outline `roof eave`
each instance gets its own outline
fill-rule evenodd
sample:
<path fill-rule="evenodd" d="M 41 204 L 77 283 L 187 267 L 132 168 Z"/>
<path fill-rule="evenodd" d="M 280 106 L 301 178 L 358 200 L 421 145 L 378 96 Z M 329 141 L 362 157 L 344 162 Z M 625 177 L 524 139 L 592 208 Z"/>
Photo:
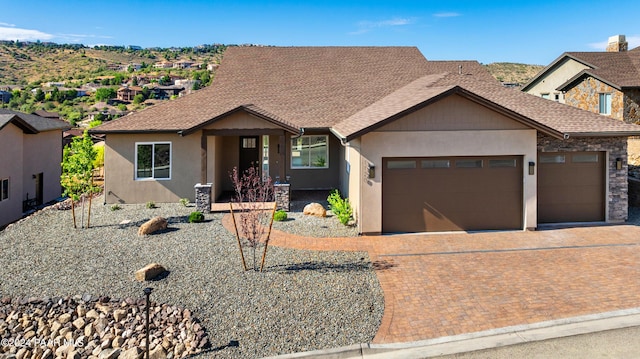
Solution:
<path fill-rule="evenodd" d="M 610 86 L 622 92 L 623 87 L 610 81 L 605 79 L 600 76 L 593 73 L 589 71 L 582 71 L 577 74 L 555 89 L 558 91 L 567 91 L 567 88 L 572 87 L 575 83 L 579 81 L 586 76 L 587 77 L 592 77 L 597 80 Z"/>
<path fill-rule="evenodd" d="M 586 132 L 571 132 L 567 133 L 568 136 L 573 137 L 621 137 L 640 136 L 640 130 L 636 131 L 608 131 Z"/>
<path fill-rule="evenodd" d="M 190 128 L 180 131 L 180 135 L 188 135 L 197 131 L 219 120 L 237 112 L 241 111 L 245 111 L 250 114 L 268 122 L 276 125 L 291 133 L 296 134 L 300 132 L 300 129 L 277 120 L 264 114 L 254 110 L 251 108 L 251 104 L 246 105 L 242 105 L 210 119 Z"/>

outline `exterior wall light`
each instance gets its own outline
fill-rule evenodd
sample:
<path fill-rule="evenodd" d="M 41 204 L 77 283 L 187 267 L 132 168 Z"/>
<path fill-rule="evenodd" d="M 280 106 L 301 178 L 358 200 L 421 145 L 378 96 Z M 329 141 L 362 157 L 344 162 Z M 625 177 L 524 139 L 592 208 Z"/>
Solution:
<path fill-rule="evenodd" d="M 623 166 L 622 158 L 616 158 L 616 169 L 618 170 L 622 170 L 622 164 Z"/>
<path fill-rule="evenodd" d="M 528 164 L 528 174 L 530 175 L 534 175 L 535 173 L 535 162 L 531 161 Z"/>
<path fill-rule="evenodd" d="M 368 163 L 367 166 L 367 176 L 370 180 L 371 179 L 375 178 L 375 165 L 372 163 Z"/>

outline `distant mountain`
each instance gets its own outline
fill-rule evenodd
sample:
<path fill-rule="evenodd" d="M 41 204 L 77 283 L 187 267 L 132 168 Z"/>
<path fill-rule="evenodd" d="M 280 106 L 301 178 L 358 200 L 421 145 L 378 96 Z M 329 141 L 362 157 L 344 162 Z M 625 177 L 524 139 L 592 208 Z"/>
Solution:
<path fill-rule="evenodd" d="M 533 65 L 514 63 L 501 62 L 497 63 L 493 63 L 486 65 L 487 69 L 495 78 L 504 83 L 515 84 L 522 85 L 526 83 L 545 67 L 544 66 L 538 65 Z"/>

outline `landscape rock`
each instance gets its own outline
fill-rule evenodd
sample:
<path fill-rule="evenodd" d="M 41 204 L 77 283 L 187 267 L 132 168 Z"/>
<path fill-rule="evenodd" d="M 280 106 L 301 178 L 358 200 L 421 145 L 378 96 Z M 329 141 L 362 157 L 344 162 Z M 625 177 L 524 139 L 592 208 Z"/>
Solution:
<path fill-rule="evenodd" d="M 143 236 L 141 235 L 146 235 L 151 234 L 157 231 L 166 229 L 168 225 L 168 221 L 163 217 L 157 216 L 142 224 L 138 231 L 138 235 Z"/>
<path fill-rule="evenodd" d="M 155 278 L 167 270 L 161 265 L 157 263 L 151 263 L 135 272 L 135 279 L 141 282 L 150 280 Z"/>
<path fill-rule="evenodd" d="M 303 214 L 308 215 L 310 215 L 318 217 L 326 217 L 326 210 L 321 204 L 317 203 L 310 203 L 305 206 L 303 210 Z"/>

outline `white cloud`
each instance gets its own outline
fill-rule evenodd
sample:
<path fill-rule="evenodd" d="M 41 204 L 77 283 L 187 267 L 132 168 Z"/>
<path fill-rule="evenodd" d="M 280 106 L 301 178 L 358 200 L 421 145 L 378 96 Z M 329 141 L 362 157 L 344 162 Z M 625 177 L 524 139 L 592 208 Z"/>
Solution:
<path fill-rule="evenodd" d="M 0 26 L 1 26 L 15 27 L 16 25 L 15 24 L 11 24 L 2 22 L 0 22 Z"/>
<path fill-rule="evenodd" d="M 432 15 L 435 17 L 445 18 L 448 17 L 456 17 L 463 16 L 459 13 L 453 12 L 439 12 L 441 13 L 436 13 Z"/>
<path fill-rule="evenodd" d="M 377 28 L 390 27 L 402 26 L 409 25 L 414 23 L 414 19 L 404 18 L 393 18 L 393 19 L 378 21 L 362 21 L 358 23 L 358 30 L 349 33 L 352 35 L 357 35 L 367 33 Z"/>
<path fill-rule="evenodd" d="M 628 44 L 628 49 L 632 49 L 636 47 L 640 46 L 640 35 L 635 35 L 633 36 L 625 36 L 626 40 Z M 608 43 L 608 41 L 600 41 L 602 42 L 589 43 L 588 46 L 593 49 L 596 50 L 601 51 L 605 51 L 607 47 Z"/>
<path fill-rule="evenodd" d="M 0 26 L 0 40 L 27 41 L 46 40 L 50 40 L 55 36 L 36 30 L 24 29 L 12 27 L 6 27 Z"/>

